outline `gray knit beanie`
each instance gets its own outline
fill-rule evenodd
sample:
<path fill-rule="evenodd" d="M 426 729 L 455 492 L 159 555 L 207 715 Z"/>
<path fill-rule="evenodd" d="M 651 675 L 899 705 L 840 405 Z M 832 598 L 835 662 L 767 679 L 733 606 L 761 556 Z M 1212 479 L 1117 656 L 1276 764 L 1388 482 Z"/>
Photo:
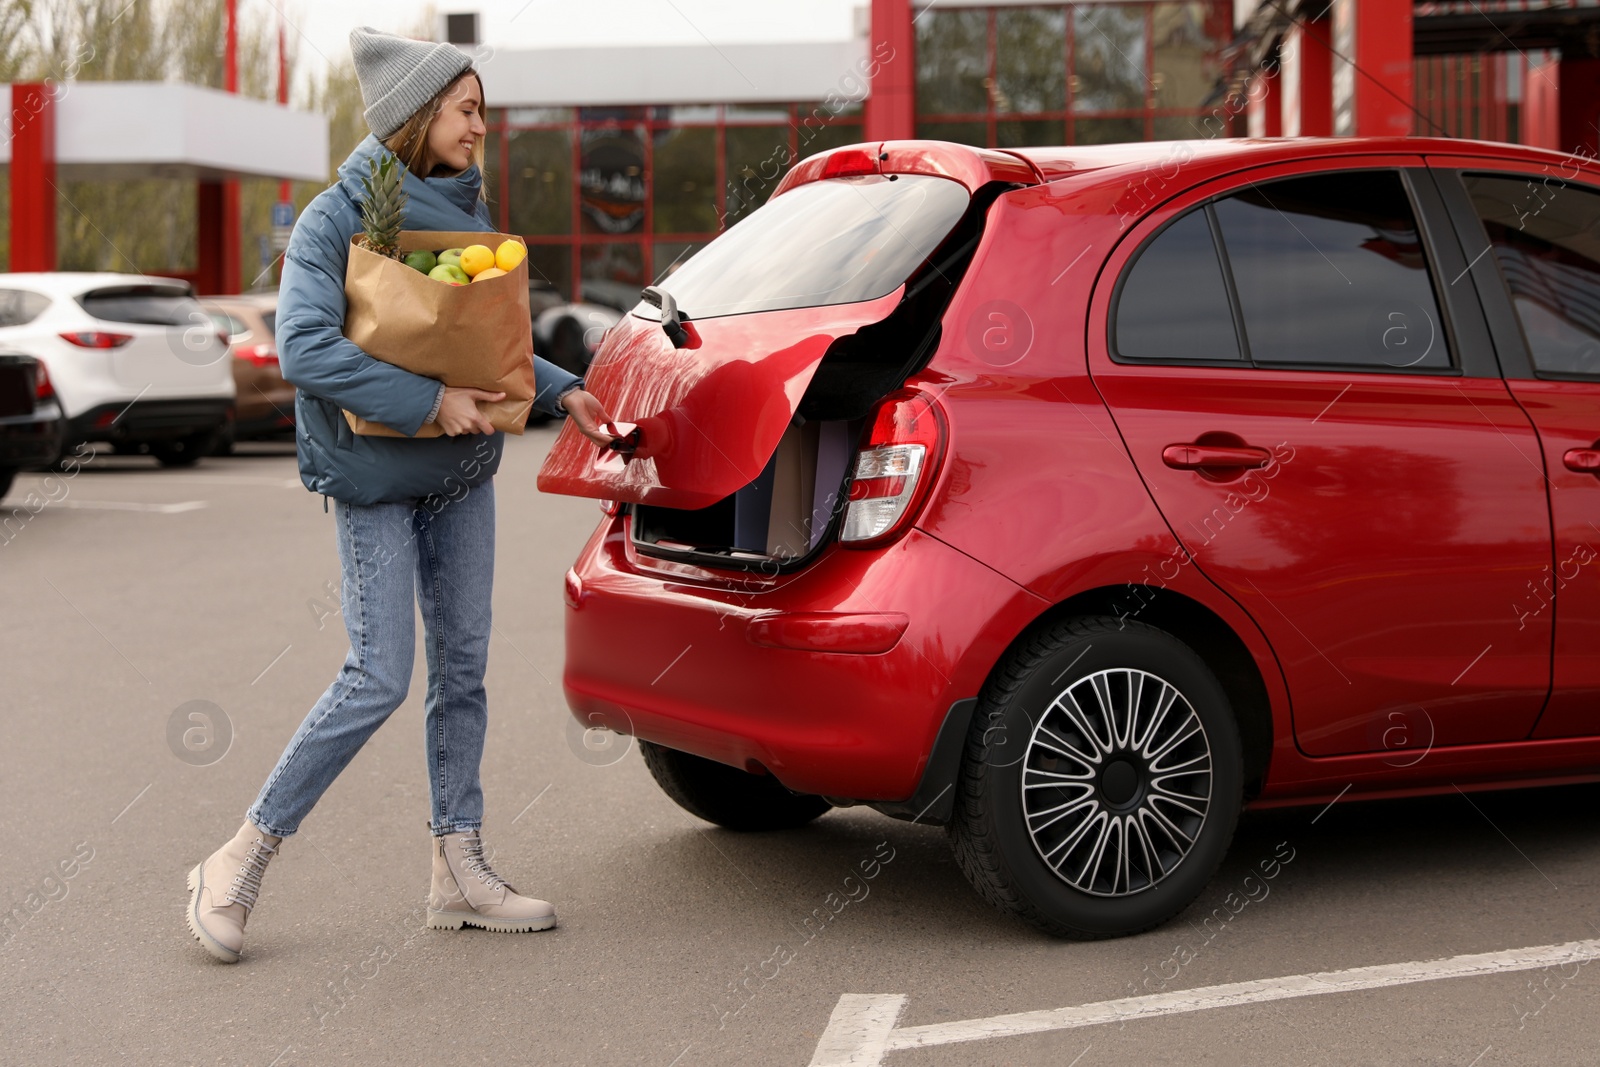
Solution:
<path fill-rule="evenodd" d="M 364 117 L 373 134 L 381 140 L 396 132 L 414 114 L 471 67 L 471 58 L 451 44 L 421 41 L 382 32 L 370 27 L 359 27 L 351 31 L 349 40 L 365 110 Z"/>

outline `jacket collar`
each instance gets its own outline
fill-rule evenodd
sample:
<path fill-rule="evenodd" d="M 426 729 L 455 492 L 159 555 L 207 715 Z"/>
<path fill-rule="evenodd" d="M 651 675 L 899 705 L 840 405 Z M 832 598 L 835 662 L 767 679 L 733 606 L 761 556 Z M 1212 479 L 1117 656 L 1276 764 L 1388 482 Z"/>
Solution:
<path fill-rule="evenodd" d="M 407 170 L 402 186 L 407 196 L 404 212 L 405 228 L 410 230 L 479 231 L 487 229 L 476 213 L 483 178 L 475 164 L 459 174 L 422 179 Z M 338 169 L 339 183 L 347 196 L 358 206 L 366 199 L 360 180 L 368 176 L 371 161 L 388 154 L 388 150 L 370 133 Z"/>

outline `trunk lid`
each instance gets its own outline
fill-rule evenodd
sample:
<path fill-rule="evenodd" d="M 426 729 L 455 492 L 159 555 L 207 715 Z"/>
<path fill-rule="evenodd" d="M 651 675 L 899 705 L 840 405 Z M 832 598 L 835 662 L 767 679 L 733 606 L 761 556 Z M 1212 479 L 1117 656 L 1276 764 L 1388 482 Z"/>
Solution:
<path fill-rule="evenodd" d="M 701 509 L 723 500 L 760 476 L 778 449 L 820 364 L 852 334 L 890 318 L 962 221 L 973 201 L 969 184 L 946 175 L 854 173 L 817 180 L 786 190 L 709 245 L 657 287 L 674 299 L 682 319 L 681 348 L 668 336 L 661 311 L 643 302 L 607 333 L 584 380 L 625 432 L 637 428 L 637 450 L 630 455 L 599 448 L 570 425 L 564 428 L 538 476 L 542 491 L 678 509 Z M 899 365 L 910 353 L 885 352 L 883 361 Z"/>
<path fill-rule="evenodd" d="M 598 448 L 570 426 L 563 429 L 537 480 L 541 491 L 682 509 L 706 508 L 760 476 L 792 421 L 802 397 L 825 353 L 836 339 L 887 316 L 898 303 L 903 286 L 884 298 L 845 305 L 776 311 L 685 323 L 692 332 L 688 347 L 676 349 L 656 321 L 630 314 L 608 332 L 585 383 L 619 421 L 619 429 L 638 428 L 638 446 L 632 456 Z"/>

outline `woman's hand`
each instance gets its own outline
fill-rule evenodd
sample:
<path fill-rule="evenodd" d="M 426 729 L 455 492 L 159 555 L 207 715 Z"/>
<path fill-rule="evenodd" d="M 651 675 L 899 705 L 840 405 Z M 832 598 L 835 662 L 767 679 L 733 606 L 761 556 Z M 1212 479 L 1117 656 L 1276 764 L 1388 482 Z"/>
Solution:
<path fill-rule="evenodd" d="M 598 399 L 584 390 L 578 389 L 567 393 L 559 402 L 572 418 L 582 433 L 598 445 L 605 446 L 615 439 L 615 435 L 601 429 L 602 425 L 614 421 Z"/>
<path fill-rule="evenodd" d="M 474 388 L 447 386 L 435 422 L 445 434 L 450 436 L 475 433 L 491 434 L 497 431 L 477 406 L 478 401 L 498 401 L 504 399 L 505 392 L 491 392 Z"/>

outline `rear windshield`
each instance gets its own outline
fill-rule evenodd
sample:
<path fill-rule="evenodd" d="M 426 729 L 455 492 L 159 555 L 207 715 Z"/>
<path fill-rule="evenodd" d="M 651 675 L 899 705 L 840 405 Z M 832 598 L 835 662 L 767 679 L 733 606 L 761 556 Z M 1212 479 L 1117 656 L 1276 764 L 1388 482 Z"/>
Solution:
<path fill-rule="evenodd" d="M 103 321 L 152 325 L 185 327 L 206 322 L 208 318 L 195 299 L 184 290 L 152 286 L 124 286 L 90 291 L 78 298 L 78 302 L 89 315 Z"/>
<path fill-rule="evenodd" d="M 275 311 L 262 311 L 261 318 L 268 335 L 275 337 Z"/>
<path fill-rule="evenodd" d="M 970 200 L 965 187 L 952 180 L 926 175 L 868 176 L 828 179 L 803 185 L 774 198 L 723 234 L 657 285 L 673 295 L 684 318 L 700 319 L 746 313 L 861 302 L 893 293 L 932 252 L 957 224 Z M 656 319 L 660 313 L 651 305 L 641 305 L 636 312 Z"/>
<path fill-rule="evenodd" d="M 32 321 L 50 305 L 50 298 L 31 291 L 5 288 L 0 290 L 0 327 L 6 327 L 24 325 Z"/>

